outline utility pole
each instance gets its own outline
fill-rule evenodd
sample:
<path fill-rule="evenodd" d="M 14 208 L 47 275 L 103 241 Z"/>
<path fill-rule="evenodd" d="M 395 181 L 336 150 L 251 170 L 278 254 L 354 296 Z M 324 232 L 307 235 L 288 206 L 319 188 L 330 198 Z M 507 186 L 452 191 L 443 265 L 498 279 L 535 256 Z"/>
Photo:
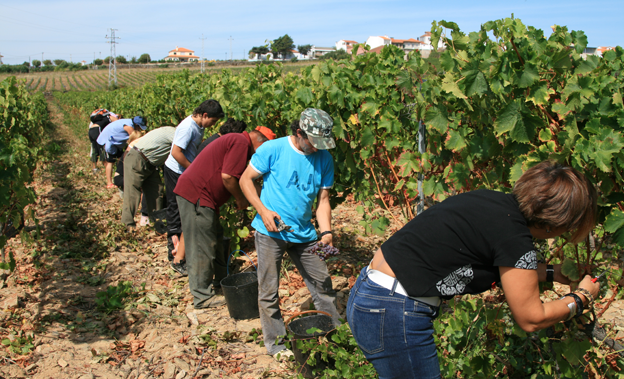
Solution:
<path fill-rule="evenodd" d="M 44 58 L 43 57 L 44 57 L 44 53 L 42 51 L 42 57 L 41 62 L 43 62 L 41 64 L 43 65 Z"/>
<path fill-rule="evenodd" d="M 229 39 L 230 43 L 230 60 L 232 60 L 232 42 L 233 40 L 231 36 L 230 37 Z"/>
<path fill-rule="evenodd" d="M 118 43 L 115 39 L 120 39 L 120 37 L 116 37 L 115 34 L 116 29 L 109 28 L 111 33 L 110 38 L 107 34 L 106 39 L 109 39 L 111 46 L 111 50 L 109 64 L 109 76 L 108 83 L 110 88 L 112 79 L 113 77 L 115 85 L 117 85 L 117 81 L 116 60 L 116 49 L 115 45 Z"/>
<path fill-rule="evenodd" d="M 204 41 L 206 38 L 205 39 L 203 32 L 202 34 L 202 38 L 200 38 L 202 41 L 202 48 L 201 65 L 201 72 L 203 75 L 204 71 Z"/>

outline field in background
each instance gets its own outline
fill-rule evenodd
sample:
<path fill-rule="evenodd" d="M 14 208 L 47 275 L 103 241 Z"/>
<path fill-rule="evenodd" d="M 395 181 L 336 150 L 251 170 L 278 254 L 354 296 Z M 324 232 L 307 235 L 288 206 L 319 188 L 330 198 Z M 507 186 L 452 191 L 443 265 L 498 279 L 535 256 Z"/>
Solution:
<path fill-rule="evenodd" d="M 96 91 L 108 89 L 108 69 L 104 68 L 98 70 L 43 72 L 24 74 L 4 74 L 0 75 L 0 81 L 9 76 L 15 76 L 20 81 L 25 81 L 26 86 L 29 90 L 40 91 Z M 147 69 L 143 68 L 121 69 L 117 69 L 117 77 L 118 87 L 134 87 L 143 85 L 146 83 L 155 81 L 158 75 L 177 72 L 187 69 L 192 73 L 199 73 L 201 68 L 197 67 L 183 68 L 173 67 L 171 68 L 161 68 Z M 248 66 L 220 66 L 206 67 L 205 71 L 209 73 L 219 72 L 223 69 L 229 69 L 235 74 L 241 71 L 254 66 L 253 64 Z M 284 71 L 288 72 L 297 71 L 308 65 L 303 63 L 291 64 L 285 63 Z"/>

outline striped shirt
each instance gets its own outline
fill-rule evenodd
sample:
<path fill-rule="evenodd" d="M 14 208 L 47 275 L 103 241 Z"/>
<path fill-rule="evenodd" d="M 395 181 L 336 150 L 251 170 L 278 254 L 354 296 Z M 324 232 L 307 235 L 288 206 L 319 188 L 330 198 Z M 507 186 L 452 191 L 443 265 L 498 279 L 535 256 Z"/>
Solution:
<path fill-rule="evenodd" d="M 164 126 L 151 131 L 137 141 L 134 147 L 140 150 L 150 162 L 152 164 L 157 167 L 163 165 L 170 152 L 176 128 L 171 126 Z"/>

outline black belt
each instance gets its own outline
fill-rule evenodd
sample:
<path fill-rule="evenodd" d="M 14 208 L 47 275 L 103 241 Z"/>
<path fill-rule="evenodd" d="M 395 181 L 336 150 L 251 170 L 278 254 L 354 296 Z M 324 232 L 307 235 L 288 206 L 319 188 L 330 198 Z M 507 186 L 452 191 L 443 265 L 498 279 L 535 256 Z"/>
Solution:
<path fill-rule="evenodd" d="M 132 149 L 136 150 L 141 157 L 145 160 L 145 162 L 153 166 L 153 165 L 149 160 L 144 154 L 143 152 L 134 146 L 132 146 Z"/>

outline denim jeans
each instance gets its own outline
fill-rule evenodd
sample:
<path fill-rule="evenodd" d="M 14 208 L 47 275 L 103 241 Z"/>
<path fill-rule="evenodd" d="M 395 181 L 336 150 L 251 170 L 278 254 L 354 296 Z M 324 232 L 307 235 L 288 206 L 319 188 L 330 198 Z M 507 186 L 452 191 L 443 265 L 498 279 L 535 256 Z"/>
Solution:
<path fill-rule="evenodd" d="M 378 285 L 367 277 L 368 268 L 363 268 L 351 292 L 347 307 L 347 318 L 354 337 L 367 359 L 372 363 L 381 379 L 392 378 L 440 378 L 440 370 L 434 338 L 433 320 L 437 317 L 439 308 L 415 300 Z"/>
<path fill-rule="evenodd" d="M 275 344 L 278 337 L 287 334 L 279 305 L 279 279 L 283 254 L 287 252 L 301 275 L 312 297 L 316 309 L 329 313 L 332 317 L 334 324 L 340 325 L 339 316 L 335 305 L 336 293 L 333 289 L 331 279 L 325 263 L 315 254 L 303 250 L 317 242 L 299 243 L 292 243 L 265 235 L 256 231 L 255 236 L 255 244 L 258 257 L 258 267 L 259 297 L 258 301 L 265 346 L 269 354 L 273 355 L 286 348 L 281 342 Z"/>

